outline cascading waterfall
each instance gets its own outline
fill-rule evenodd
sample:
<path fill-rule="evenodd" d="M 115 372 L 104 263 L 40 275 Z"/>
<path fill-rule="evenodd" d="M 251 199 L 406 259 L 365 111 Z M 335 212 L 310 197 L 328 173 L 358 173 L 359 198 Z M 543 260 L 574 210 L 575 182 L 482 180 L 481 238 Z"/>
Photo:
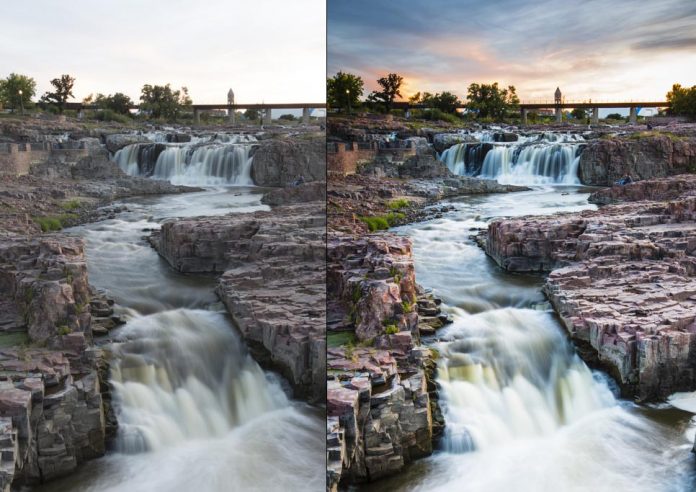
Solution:
<path fill-rule="evenodd" d="M 171 181 L 174 184 L 199 185 L 233 185 L 250 186 L 254 184 L 251 175 L 251 167 L 253 159 L 250 155 L 254 138 L 246 135 L 231 135 L 219 134 L 210 138 L 205 142 L 200 142 L 200 138 L 186 144 L 160 143 L 141 143 L 129 145 L 116 152 L 113 159 L 123 171 L 132 176 L 144 176 Z M 157 141 L 163 141 L 158 136 Z"/>
<path fill-rule="evenodd" d="M 212 438 L 223 435 L 266 412 L 289 406 L 288 401 L 278 385 L 271 385 L 259 367 L 244 350 L 238 338 L 226 323 L 222 314 L 201 310 L 177 309 L 134 318 L 120 334 L 121 342 L 117 342 L 114 348 L 115 358 L 112 367 L 112 381 L 116 403 L 119 408 L 119 449 L 124 452 L 158 451 L 194 439 Z"/>
<path fill-rule="evenodd" d="M 452 340 L 444 344 L 442 353 L 446 358 L 446 364 L 441 367 L 440 379 L 447 402 L 447 422 L 445 446 L 448 451 L 457 453 L 508 445 L 515 440 L 551 435 L 563 426 L 571 424 L 591 413 L 615 404 L 615 399 L 606 386 L 594 380 L 592 373 L 572 351 L 568 343 L 557 329 L 548 313 L 529 309 L 504 308 L 468 316 L 461 310 L 462 317 L 447 333 Z"/>
<path fill-rule="evenodd" d="M 511 184 L 562 184 L 571 185 L 580 184 L 577 174 L 583 138 L 578 135 L 562 135 L 547 133 L 529 137 L 520 137 L 518 141 L 506 143 L 494 142 L 489 133 L 474 134 L 481 143 L 465 143 L 457 144 L 447 149 L 441 154 L 440 159 L 454 174 L 474 176 L 497 180 L 502 183 Z"/>

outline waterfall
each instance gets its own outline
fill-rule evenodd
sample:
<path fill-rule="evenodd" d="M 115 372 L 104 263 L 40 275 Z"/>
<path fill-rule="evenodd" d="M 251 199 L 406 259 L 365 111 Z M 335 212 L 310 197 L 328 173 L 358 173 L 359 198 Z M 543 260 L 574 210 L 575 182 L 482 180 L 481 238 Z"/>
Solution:
<path fill-rule="evenodd" d="M 450 340 L 443 349 L 446 362 L 441 368 L 440 377 L 447 408 L 447 422 L 445 446 L 448 451 L 457 453 L 508 445 L 513 441 L 551 435 L 562 427 L 574 423 L 591 413 L 614 405 L 615 401 L 607 386 L 594 379 L 590 370 L 574 353 L 561 332 L 555 327 L 549 313 L 528 309 L 502 308 L 467 317 L 449 330 Z"/>
<path fill-rule="evenodd" d="M 202 143 L 198 137 L 185 144 L 161 143 L 141 143 L 129 145 L 116 152 L 113 159 L 124 172 L 132 176 L 143 176 L 166 180 L 175 184 L 198 185 L 233 185 L 252 186 L 251 169 L 252 160 L 251 153 L 253 137 L 234 135 L 216 135 Z"/>
<path fill-rule="evenodd" d="M 490 133 L 475 133 L 481 143 L 465 143 L 457 144 L 443 151 L 439 158 L 453 174 L 460 175 L 479 176 L 484 178 L 493 179 L 506 184 L 562 184 L 571 185 L 580 184 L 577 174 L 583 139 L 580 135 L 563 135 L 548 133 L 529 136 L 520 136 L 518 141 L 506 143 L 495 142 Z"/>
<path fill-rule="evenodd" d="M 288 401 L 277 383 L 270 385 L 263 372 L 245 351 L 239 339 L 221 314 L 201 310 L 178 309 L 134 318 L 124 328 L 114 347 L 115 358 L 112 364 L 112 381 L 119 422 L 118 446 L 122 452 L 133 453 L 166 449 L 193 439 L 213 438 L 221 436 L 267 412 L 289 406 Z"/>

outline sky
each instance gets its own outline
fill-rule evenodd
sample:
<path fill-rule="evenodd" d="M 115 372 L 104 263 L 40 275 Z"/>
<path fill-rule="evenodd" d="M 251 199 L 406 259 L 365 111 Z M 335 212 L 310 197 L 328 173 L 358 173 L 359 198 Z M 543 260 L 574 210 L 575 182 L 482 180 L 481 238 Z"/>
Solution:
<path fill-rule="evenodd" d="M 25 1 L 3 0 L 0 6 L 0 79 L 14 72 L 31 76 L 37 81 L 37 98 L 51 88 L 50 80 L 66 73 L 76 77 L 74 89 L 75 100 L 80 101 L 91 93 L 126 93 L 137 103 L 143 84 L 171 84 L 176 88 L 186 86 L 194 103 L 205 104 L 226 103 L 229 88 L 233 89 L 237 103 L 325 102 L 326 0 L 98 0 L 37 0 Z"/>
<path fill-rule="evenodd" d="M 611 101 L 663 100 L 674 82 L 689 86 L 696 85 L 696 0 L 663 0 L 650 2 L 634 0 L 498 0 L 494 1 L 438 0 L 328 0 L 327 75 L 331 76 L 340 70 L 360 75 L 365 82 L 365 95 L 376 88 L 376 79 L 390 72 L 398 73 L 405 77 L 404 97 L 419 91 L 437 92 L 450 91 L 465 99 L 468 84 L 499 82 L 502 86 L 514 85 L 522 101 L 549 100 L 558 85 L 567 101 L 580 100 Z"/>

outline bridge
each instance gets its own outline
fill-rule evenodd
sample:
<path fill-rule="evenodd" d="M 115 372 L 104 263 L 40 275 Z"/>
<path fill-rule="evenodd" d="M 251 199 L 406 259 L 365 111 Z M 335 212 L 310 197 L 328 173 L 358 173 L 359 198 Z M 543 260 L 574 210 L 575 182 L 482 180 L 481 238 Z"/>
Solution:
<path fill-rule="evenodd" d="M 637 123 L 637 118 L 638 108 L 669 108 L 669 102 L 641 101 L 607 102 L 578 101 L 570 102 L 564 101 L 560 103 L 553 101 L 538 101 L 536 102 L 524 102 L 519 104 L 523 124 L 527 124 L 527 118 L 530 110 L 539 109 L 555 109 L 555 115 L 557 123 L 562 121 L 562 109 L 572 109 L 579 108 L 592 110 L 591 120 L 592 124 L 598 124 L 600 108 L 629 108 L 629 122 L 633 124 Z M 406 111 L 410 109 L 434 109 L 428 105 L 419 103 L 415 104 L 407 102 L 394 101 L 392 105 L 393 109 L 402 109 Z M 456 106 L 457 109 L 466 109 L 466 104 L 462 103 Z"/>
<path fill-rule="evenodd" d="M 228 120 L 230 124 L 236 124 L 236 111 L 240 110 L 253 109 L 261 111 L 263 115 L 263 125 L 270 125 L 272 122 L 271 116 L 273 109 L 302 109 L 302 124 L 309 124 L 309 117 L 310 109 L 326 109 L 326 103 L 272 103 L 250 104 L 235 104 L 231 105 L 227 103 L 223 104 L 193 104 L 186 107 L 193 110 L 194 120 L 196 124 L 200 124 L 200 115 L 202 111 L 219 110 L 227 110 L 228 114 Z M 70 102 L 65 104 L 65 109 L 80 111 L 87 109 L 95 110 L 102 109 L 93 104 L 87 104 L 76 102 Z M 140 109 L 140 105 L 133 105 L 128 108 L 135 111 Z"/>
<path fill-rule="evenodd" d="M 637 123 L 637 118 L 638 108 L 665 108 L 669 107 L 669 102 L 641 101 L 618 102 L 564 101 L 558 103 L 554 101 L 547 101 L 543 102 L 525 102 L 519 104 L 523 124 L 527 124 L 527 115 L 530 110 L 539 109 L 555 109 L 555 115 L 557 123 L 562 121 L 562 109 L 572 109 L 579 108 L 592 110 L 591 121 L 592 124 L 598 124 L 600 108 L 629 108 L 629 122 L 633 124 Z"/>

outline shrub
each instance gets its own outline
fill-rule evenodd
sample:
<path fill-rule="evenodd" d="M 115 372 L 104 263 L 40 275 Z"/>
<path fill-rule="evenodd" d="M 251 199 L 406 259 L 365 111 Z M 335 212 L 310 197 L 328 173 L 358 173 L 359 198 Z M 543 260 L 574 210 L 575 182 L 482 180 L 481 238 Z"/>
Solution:
<path fill-rule="evenodd" d="M 380 230 L 386 230 L 390 227 L 387 221 L 384 217 L 377 216 L 375 217 L 360 217 L 360 220 L 366 223 L 370 232 L 374 232 Z"/>
<path fill-rule="evenodd" d="M 71 333 L 73 331 L 66 325 L 62 325 L 58 327 L 58 332 L 57 330 L 58 335 L 63 336 L 64 336 Z"/>
<path fill-rule="evenodd" d="M 391 324 L 386 325 L 385 329 L 385 333 L 388 335 L 392 335 L 398 333 L 399 331 L 398 327 L 394 324 L 393 323 Z"/>

